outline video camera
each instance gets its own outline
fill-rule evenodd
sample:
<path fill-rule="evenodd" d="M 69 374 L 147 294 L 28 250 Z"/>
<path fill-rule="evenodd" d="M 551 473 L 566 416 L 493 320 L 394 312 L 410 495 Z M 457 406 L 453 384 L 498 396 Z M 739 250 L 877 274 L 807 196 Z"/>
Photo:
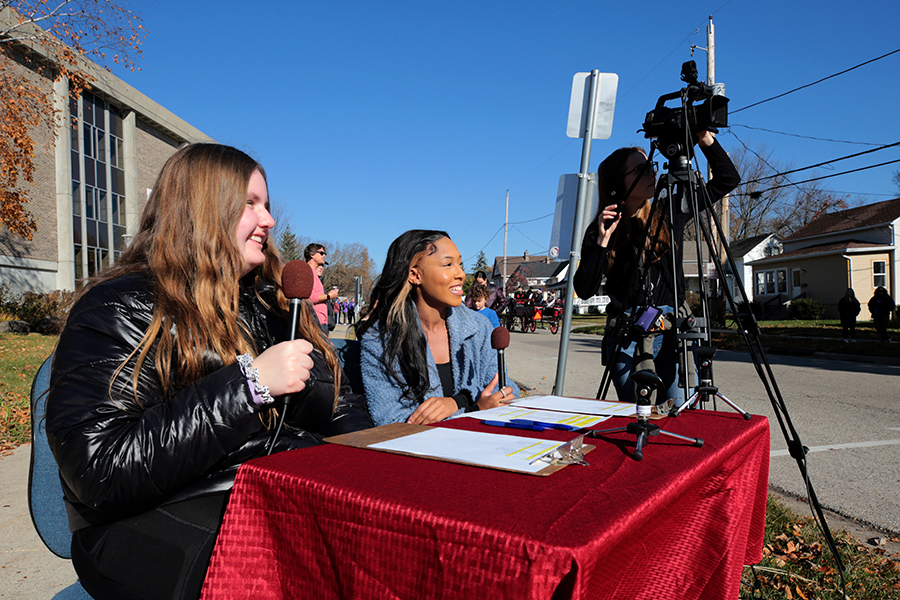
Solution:
<path fill-rule="evenodd" d="M 659 97 L 656 107 L 647 114 L 641 130 L 647 139 L 658 138 L 657 149 L 670 160 L 679 155 L 687 157 L 691 146 L 685 147 L 686 140 L 693 142 L 693 134 L 706 130 L 716 132 L 718 127 L 728 127 L 727 98 L 722 94 L 725 86 L 711 85 L 698 81 L 696 62 L 692 60 L 682 64 L 681 80 L 687 82 L 688 86 L 676 92 Z M 665 101 L 682 98 L 682 106 L 675 108 L 665 107 Z M 702 104 L 696 105 L 693 103 L 703 100 Z M 685 131 L 686 126 L 690 134 Z"/>

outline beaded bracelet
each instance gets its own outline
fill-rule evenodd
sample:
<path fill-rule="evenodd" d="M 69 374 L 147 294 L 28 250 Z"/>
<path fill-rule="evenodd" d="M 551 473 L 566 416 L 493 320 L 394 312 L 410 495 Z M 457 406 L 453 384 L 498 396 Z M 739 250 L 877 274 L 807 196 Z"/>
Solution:
<path fill-rule="evenodd" d="M 246 378 L 253 394 L 254 403 L 260 406 L 273 403 L 274 400 L 270 393 L 269 388 L 260 382 L 258 369 L 253 366 L 253 360 L 251 354 L 243 354 L 236 357 L 242 372 Z"/>

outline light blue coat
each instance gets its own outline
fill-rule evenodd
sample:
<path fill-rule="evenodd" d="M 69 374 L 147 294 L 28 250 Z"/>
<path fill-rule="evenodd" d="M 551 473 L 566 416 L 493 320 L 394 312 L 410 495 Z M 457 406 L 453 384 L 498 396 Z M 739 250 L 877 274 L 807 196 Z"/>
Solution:
<path fill-rule="evenodd" d="M 492 326 L 484 316 L 462 305 L 448 309 L 447 323 L 450 347 L 450 357 L 455 393 L 464 389 L 469 390 L 475 400 L 496 374 L 498 367 L 497 351 L 491 347 Z M 376 426 L 398 422 L 405 422 L 420 404 L 419 400 L 402 394 L 402 389 L 381 361 L 385 353 L 378 323 L 369 329 L 361 339 L 361 370 L 370 414 Z M 424 398 L 444 396 L 436 364 L 431 350 L 427 347 L 427 356 L 430 387 Z M 507 376 L 507 386 L 512 387 L 514 396 L 519 397 L 519 388 Z M 402 378 L 399 368 L 394 364 L 394 371 Z M 417 316 L 414 325 L 421 327 Z"/>

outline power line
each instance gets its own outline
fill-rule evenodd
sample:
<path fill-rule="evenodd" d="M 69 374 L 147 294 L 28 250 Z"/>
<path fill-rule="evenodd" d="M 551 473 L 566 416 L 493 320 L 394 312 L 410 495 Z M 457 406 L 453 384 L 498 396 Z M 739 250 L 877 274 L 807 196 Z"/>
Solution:
<path fill-rule="evenodd" d="M 477 254 L 483 252 L 484 250 L 499 233 L 499 232 L 503 230 L 504 226 L 505 225 L 501 225 L 495 233 L 491 237 L 481 248 L 477 253 L 471 256 L 464 260 L 464 262 L 468 262 L 477 256 Z"/>
<path fill-rule="evenodd" d="M 548 247 L 541 243 L 534 240 L 528 236 L 517 227 L 512 227 L 517 231 L 524 237 L 530 241 L 534 243 L 543 251 L 548 249 Z"/>
<path fill-rule="evenodd" d="M 503 224 L 500 227 L 476 254 L 464 260 L 465 263 L 477 256 L 478 253 L 482 252 L 499 233 L 504 228 Z M 545 219 L 554 215 L 556 213 L 549 213 L 549 214 L 533 219 L 517 222 L 510 222 L 509 225 L 514 226 L 518 224 L 523 224 Z M 533 240 L 523 233 L 516 227 L 512 227 L 515 229 L 525 237 L 540 246 L 541 244 Z"/>
<path fill-rule="evenodd" d="M 896 160 L 880 164 L 840 173 L 836 173 L 821 177 L 813 178 L 804 181 L 796 182 L 792 182 L 787 179 L 788 183 L 782 185 L 774 186 L 765 190 L 767 192 L 787 187 L 795 187 L 802 193 L 808 194 L 817 199 L 820 190 L 803 190 L 799 185 L 850 173 L 886 165 L 895 162 L 900 162 L 900 160 Z M 740 139 L 734 132 L 729 129 L 728 133 L 732 135 L 747 151 L 753 154 L 764 164 L 774 171 L 777 170 L 771 165 L 761 156 Z M 754 192 L 745 192 L 731 193 L 735 196 L 751 196 L 764 191 L 758 191 Z M 844 218 L 853 221 L 858 221 L 858 219 L 844 216 Z M 788 172 L 791 173 L 813 167 L 808 167 Z M 742 182 L 741 186 L 755 182 Z M 879 150 L 878 149 L 867 151 L 866 153 Z M 822 191 L 820 193 L 836 193 Z M 770 177 L 762 179 L 769 179 Z"/>
<path fill-rule="evenodd" d="M 816 164 L 784 172 L 766 176 L 750 181 L 745 184 L 757 183 L 761 181 L 791 174 L 846 160 L 893 147 L 900 146 L 900 141 L 895 143 L 886 145 L 880 147 L 850 155 L 826 161 Z M 878 166 L 891 163 L 882 163 L 882 165 L 875 165 Z"/>
<path fill-rule="evenodd" d="M 524 221 L 516 222 L 510 222 L 509 225 L 513 225 L 522 224 L 528 223 L 544 219 L 555 215 L 555 213 L 550 213 L 548 214 L 537 218 Z"/>
<path fill-rule="evenodd" d="M 831 174 L 806 180 L 772 187 L 767 189 L 772 190 L 779 189 L 784 187 L 797 186 L 803 184 L 848 174 L 893 164 L 900 163 L 900 159 L 897 159 L 877 164 L 837 173 Z"/>
<path fill-rule="evenodd" d="M 880 60 L 897 53 L 900 53 L 900 49 L 898 49 L 859 64 L 855 66 L 833 74 L 813 82 L 796 88 L 783 93 L 730 112 L 731 115 L 735 114 L 742 111 L 762 104 L 788 95 L 806 88 L 816 85 L 825 81 L 844 74 L 871 63 Z"/>
<path fill-rule="evenodd" d="M 783 132 L 740 124 L 729 124 L 729 128 L 737 127 L 781 135 L 816 141 L 830 142 L 848 144 L 874 146 L 878 146 L 883 144 L 878 143 L 862 142 L 842 140 L 838 140 L 826 138 L 820 138 L 812 136 L 808 136 Z"/>

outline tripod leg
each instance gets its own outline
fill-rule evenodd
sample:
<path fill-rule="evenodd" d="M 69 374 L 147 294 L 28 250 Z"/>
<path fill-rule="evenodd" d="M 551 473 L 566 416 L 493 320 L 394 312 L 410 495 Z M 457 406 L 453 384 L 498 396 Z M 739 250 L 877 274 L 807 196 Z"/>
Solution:
<path fill-rule="evenodd" d="M 699 393 L 695 392 L 685 403 L 669 412 L 669 416 L 676 417 L 680 415 L 682 411 L 692 406 L 696 406 L 699 402 Z"/>
<path fill-rule="evenodd" d="M 648 434 L 646 430 L 639 432 L 636 442 L 636 447 L 633 456 L 636 461 L 641 461 L 643 457 L 642 449 L 646 442 L 648 438 Z"/>
<path fill-rule="evenodd" d="M 609 429 L 601 430 L 592 430 L 588 432 L 588 436 L 595 438 L 602 434 L 613 433 L 625 431 L 629 431 L 627 427 L 623 426 L 624 427 L 618 427 Z"/>
<path fill-rule="evenodd" d="M 751 420 L 751 415 L 742 409 L 726 397 L 720 393 L 717 393 L 716 396 L 725 402 L 735 410 L 743 416 L 744 420 Z"/>
<path fill-rule="evenodd" d="M 660 430 L 659 433 L 668 436 L 690 442 L 697 447 L 702 447 L 704 444 L 704 440 L 700 438 L 693 438 L 670 432 L 664 430 Z"/>

